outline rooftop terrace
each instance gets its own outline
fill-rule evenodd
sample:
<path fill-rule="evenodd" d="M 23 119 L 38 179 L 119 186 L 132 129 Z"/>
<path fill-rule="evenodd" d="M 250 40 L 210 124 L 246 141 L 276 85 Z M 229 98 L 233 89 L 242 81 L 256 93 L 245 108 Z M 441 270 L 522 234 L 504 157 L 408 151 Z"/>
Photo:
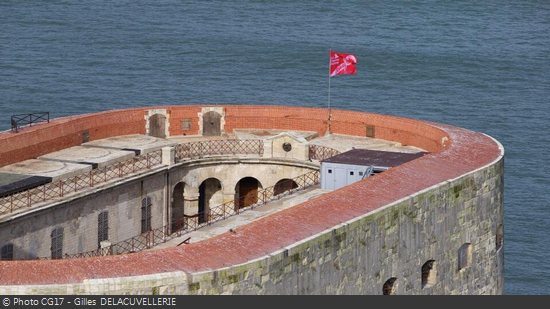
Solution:
<path fill-rule="evenodd" d="M 0 179 L 2 188 L 10 188 L 11 192 L 17 192 L 17 185 L 21 188 L 20 193 L 9 195 L 5 194 L 0 203 L 0 222 L 30 212 L 47 207 L 51 204 L 58 204 L 95 191 L 102 187 L 112 185 L 125 179 L 129 179 L 143 173 L 163 168 L 160 151 L 164 146 L 193 145 L 207 152 L 200 154 L 194 150 L 179 155 L 180 161 L 192 156 L 203 157 L 215 156 L 238 157 L 259 157 L 253 146 L 246 149 L 235 145 L 232 141 L 259 141 L 264 141 L 285 133 L 300 137 L 312 145 L 330 148 L 329 145 L 343 152 L 353 148 L 372 149 L 383 149 L 387 151 L 410 153 L 423 150 L 409 146 L 401 146 L 400 143 L 371 138 L 340 135 L 330 135 L 319 137 L 316 132 L 302 131 L 267 130 L 239 130 L 220 136 L 206 136 L 196 135 L 161 138 L 137 134 L 113 137 L 97 140 L 43 155 L 37 158 L 8 165 L 0 168 Z M 21 179 L 28 179 L 33 176 L 41 177 L 34 180 L 34 190 L 32 184 L 20 183 Z M 144 160 L 153 160 L 153 163 L 141 162 L 136 169 L 136 163 Z M 218 144 L 224 142 L 233 144 Z"/>

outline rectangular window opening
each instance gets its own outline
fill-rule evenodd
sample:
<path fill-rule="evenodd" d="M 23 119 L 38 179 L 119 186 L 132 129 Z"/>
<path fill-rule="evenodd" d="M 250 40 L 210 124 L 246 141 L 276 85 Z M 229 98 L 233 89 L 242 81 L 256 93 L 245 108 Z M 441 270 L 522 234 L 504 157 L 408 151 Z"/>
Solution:
<path fill-rule="evenodd" d="M 191 119 L 182 119 L 181 122 L 181 130 L 191 130 L 192 128 L 192 124 Z"/>

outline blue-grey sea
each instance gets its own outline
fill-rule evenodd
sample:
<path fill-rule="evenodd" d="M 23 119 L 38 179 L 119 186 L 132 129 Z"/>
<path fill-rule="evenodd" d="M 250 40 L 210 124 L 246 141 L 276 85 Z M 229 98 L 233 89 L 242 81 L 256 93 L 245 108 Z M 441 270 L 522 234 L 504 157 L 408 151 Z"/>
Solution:
<path fill-rule="evenodd" d="M 0 129 L 8 129 L 10 114 L 49 111 L 56 117 L 128 107 L 169 104 L 274 104 L 322 107 L 327 103 L 328 49 L 358 55 L 357 74 L 332 78 L 332 104 L 337 108 L 388 114 L 441 122 L 487 133 L 500 141 L 506 149 L 505 186 L 505 258 L 506 294 L 550 294 L 550 155 L 550 1 L 487 0 L 483 1 L 390 1 L 386 0 L 310 1 L 252 1 L 100 0 L 88 1 L 66 0 L 0 0 Z"/>

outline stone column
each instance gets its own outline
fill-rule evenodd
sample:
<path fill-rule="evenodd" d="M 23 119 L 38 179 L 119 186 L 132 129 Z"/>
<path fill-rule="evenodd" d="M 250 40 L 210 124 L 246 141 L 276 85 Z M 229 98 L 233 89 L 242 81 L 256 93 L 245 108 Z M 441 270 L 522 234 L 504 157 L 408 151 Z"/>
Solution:
<path fill-rule="evenodd" d="M 101 255 L 105 256 L 111 254 L 117 254 L 113 252 L 113 253 L 110 252 L 109 247 L 111 247 L 111 242 L 107 240 L 100 242 L 100 249 L 102 249 Z"/>
<path fill-rule="evenodd" d="M 263 157 L 266 158 L 272 158 L 273 156 L 272 149 L 273 145 L 273 141 L 270 139 L 264 139 L 263 144 L 264 142 L 263 149 L 264 147 Z"/>
<path fill-rule="evenodd" d="M 225 190 L 221 193 L 223 193 L 223 203 L 226 203 L 234 200 L 235 198 L 235 191 L 233 190 Z"/>
<path fill-rule="evenodd" d="M 185 187 L 184 196 L 184 214 L 189 216 L 198 214 L 199 198 L 199 188 Z"/>
<path fill-rule="evenodd" d="M 175 160 L 175 147 L 171 146 L 167 146 L 169 147 L 163 147 L 162 150 L 162 164 L 168 166 L 173 165 L 176 163 Z"/>

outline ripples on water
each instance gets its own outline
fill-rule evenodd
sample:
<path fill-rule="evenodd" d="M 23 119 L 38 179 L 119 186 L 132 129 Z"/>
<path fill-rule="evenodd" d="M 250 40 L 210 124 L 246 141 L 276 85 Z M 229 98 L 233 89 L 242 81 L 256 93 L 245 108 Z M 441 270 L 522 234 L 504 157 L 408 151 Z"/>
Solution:
<path fill-rule="evenodd" d="M 197 103 L 274 104 L 322 107 L 326 105 L 328 48 L 357 54 L 359 75 L 332 79 L 332 102 L 335 107 L 438 121 L 487 133 L 502 142 L 506 148 L 505 207 L 506 292 L 511 294 L 532 293 L 549 293 L 550 221 L 548 195 L 550 171 L 548 167 L 550 75 L 550 1 L 428 1 L 423 3 L 376 1 L 183 1 L 46 1 L 0 0 L 0 129 L 8 129 L 10 114 L 45 110 L 52 112 L 54 117 L 136 106 Z"/>

